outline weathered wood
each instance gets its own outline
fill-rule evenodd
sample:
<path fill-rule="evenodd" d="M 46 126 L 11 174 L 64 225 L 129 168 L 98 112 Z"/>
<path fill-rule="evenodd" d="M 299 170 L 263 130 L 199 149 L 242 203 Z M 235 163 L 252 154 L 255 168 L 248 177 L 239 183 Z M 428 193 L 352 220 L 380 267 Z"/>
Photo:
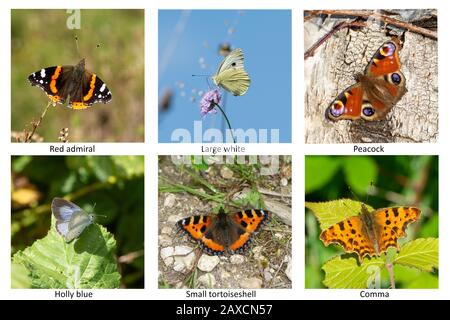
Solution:
<path fill-rule="evenodd" d="M 369 61 L 380 45 L 391 38 L 387 34 L 387 30 L 376 24 L 371 25 L 368 20 L 368 26 L 359 30 L 343 29 L 339 31 L 316 50 L 314 56 L 305 60 L 305 143 L 325 143 L 398 142 L 436 142 L 438 138 L 438 72 L 437 41 L 412 32 L 404 32 L 404 48 L 400 51 L 401 69 L 406 79 L 407 92 L 388 114 L 385 120 L 372 122 L 343 120 L 336 122 L 331 122 L 325 118 L 325 110 L 338 94 L 355 82 L 355 75 L 363 72 Z M 343 18 L 328 18 L 324 20 L 317 18 L 312 18 L 305 22 L 305 49 L 307 49 L 325 33 L 333 28 L 337 23 L 342 22 Z"/>

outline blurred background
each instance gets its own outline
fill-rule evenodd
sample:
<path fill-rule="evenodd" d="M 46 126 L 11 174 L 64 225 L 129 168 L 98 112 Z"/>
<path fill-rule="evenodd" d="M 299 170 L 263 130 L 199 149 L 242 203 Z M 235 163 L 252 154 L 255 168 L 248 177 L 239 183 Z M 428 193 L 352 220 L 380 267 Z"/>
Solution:
<path fill-rule="evenodd" d="M 107 217 L 96 217 L 96 223 L 103 225 L 113 235 L 117 242 L 117 254 L 118 269 L 122 276 L 121 288 L 144 288 L 144 156 L 16 156 L 12 157 L 11 196 L 11 256 L 31 245 L 35 240 L 45 237 L 49 230 L 52 212 L 50 207 L 53 197 L 66 197 L 83 209 L 87 212 L 92 212 Z M 12 269 L 12 277 L 15 284 L 20 284 L 21 274 L 15 274 Z"/>
<path fill-rule="evenodd" d="M 322 202 L 346 198 L 361 201 L 371 206 L 375 209 L 394 206 L 416 206 L 422 210 L 421 218 L 408 228 L 407 237 L 399 240 L 400 245 L 406 241 L 417 238 L 438 237 L 438 156 L 305 156 L 305 201 L 312 202 Z M 324 276 L 322 265 L 334 256 L 344 253 L 343 249 L 338 245 L 332 244 L 326 248 L 319 237 L 321 232 L 316 218 L 312 212 L 306 209 L 305 222 L 306 226 L 305 271 L 305 288 L 324 288 L 322 283 Z M 438 278 L 436 273 L 421 272 L 413 269 L 395 265 L 394 269 L 397 288 L 438 288 Z M 382 275 L 382 280 L 388 280 L 387 275 Z M 389 287 L 387 282 L 381 287 Z"/>
<path fill-rule="evenodd" d="M 97 74 L 106 84 L 112 93 L 112 100 L 109 104 L 98 103 L 85 110 L 74 110 L 61 105 L 50 107 L 37 132 L 44 142 L 57 142 L 59 131 L 63 128 L 69 128 L 69 142 L 144 142 L 144 10 L 81 10 L 81 29 L 69 30 L 65 22 L 73 15 L 63 10 L 34 10 L 11 10 L 11 37 L 12 65 L 11 79 L 12 101 L 12 141 L 16 141 L 15 135 L 31 128 L 31 122 L 39 118 L 49 100 L 47 96 L 40 88 L 31 86 L 27 79 L 30 74 L 43 68 L 58 65 L 75 65 L 85 56 L 87 69 Z M 79 52 L 74 37 L 78 36 Z"/>
<path fill-rule="evenodd" d="M 244 65 L 251 79 L 250 87 L 246 95 L 235 97 L 228 92 L 222 103 L 233 129 L 279 129 L 279 142 L 287 143 L 291 141 L 291 13 L 287 10 L 253 10 L 245 11 L 211 10 L 180 11 L 175 10 L 159 10 L 159 142 L 171 142 L 171 136 L 174 129 L 183 128 L 189 131 L 193 137 L 194 121 L 201 121 L 199 102 L 204 93 L 214 86 L 209 77 L 215 74 L 225 55 L 234 49 L 241 48 L 244 53 Z M 226 127 L 221 113 L 213 115 L 209 114 L 202 121 L 203 132 L 209 128 L 217 128 L 223 132 Z M 209 76 L 192 77 L 193 74 Z M 270 135 L 267 142 L 278 142 L 270 140 Z"/>

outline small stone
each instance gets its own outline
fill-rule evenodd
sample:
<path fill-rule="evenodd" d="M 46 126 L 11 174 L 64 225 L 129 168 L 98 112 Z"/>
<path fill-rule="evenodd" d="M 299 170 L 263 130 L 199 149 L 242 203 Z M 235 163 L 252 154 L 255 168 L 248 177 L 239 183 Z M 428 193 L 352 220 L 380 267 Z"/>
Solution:
<path fill-rule="evenodd" d="M 206 288 L 214 288 L 216 284 L 215 276 L 210 273 L 206 273 L 206 274 L 201 275 L 198 279 L 199 284 Z"/>
<path fill-rule="evenodd" d="M 163 247 L 167 247 L 172 245 L 172 237 L 171 237 L 167 235 L 161 235 L 158 237 L 159 245 L 159 246 Z"/>
<path fill-rule="evenodd" d="M 230 273 L 226 271 L 222 271 L 220 274 L 220 278 L 223 280 L 226 280 L 230 278 L 231 276 L 231 274 Z"/>
<path fill-rule="evenodd" d="M 167 257 L 167 258 L 163 260 L 164 264 L 168 267 L 170 267 L 174 262 L 174 257 Z"/>
<path fill-rule="evenodd" d="M 261 260 L 263 258 L 262 253 L 262 248 L 263 250 L 262 246 L 254 246 L 252 249 L 252 251 L 253 255 L 256 260 Z"/>
<path fill-rule="evenodd" d="M 245 262 L 245 257 L 243 255 L 235 254 L 230 257 L 230 263 L 233 264 L 241 264 Z"/>
<path fill-rule="evenodd" d="M 189 254 L 194 250 L 190 247 L 186 246 L 177 246 L 174 248 L 174 252 L 173 255 L 178 256 L 184 256 Z"/>
<path fill-rule="evenodd" d="M 197 267 L 202 271 L 206 272 L 210 272 L 219 264 L 220 260 L 218 256 L 210 256 L 206 254 L 203 254 L 199 259 Z"/>
<path fill-rule="evenodd" d="M 233 171 L 227 167 L 223 166 L 220 171 L 220 175 L 225 179 L 231 179 L 233 176 Z"/>
<path fill-rule="evenodd" d="M 291 261 L 289 261 L 287 266 L 284 272 L 285 272 L 286 275 L 289 280 L 292 281 L 291 277 L 291 273 L 292 265 Z"/>
<path fill-rule="evenodd" d="M 283 234 L 279 233 L 275 233 L 274 236 L 275 238 L 280 240 L 281 239 L 284 237 Z"/>
<path fill-rule="evenodd" d="M 176 198 L 174 194 L 168 194 L 165 199 L 164 202 L 164 207 L 171 208 L 174 206 Z"/>
<path fill-rule="evenodd" d="M 271 281 L 273 278 L 272 274 L 267 270 L 265 270 L 264 273 L 264 280 L 267 282 Z"/>
<path fill-rule="evenodd" d="M 174 252 L 174 248 L 172 247 L 165 247 L 160 250 L 160 255 L 163 260 L 171 256 L 173 256 Z"/>
<path fill-rule="evenodd" d="M 167 227 L 163 227 L 161 230 L 161 234 L 165 234 L 167 235 L 172 233 L 173 228 L 169 227 L 165 226 Z"/>
<path fill-rule="evenodd" d="M 186 270 L 190 270 L 193 268 L 196 257 L 195 258 L 195 253 L 191 252 L 190 254 L 183 256 L 175 256 L 174 259 L 174 266 L 173 268 L 175 271 L 182 272 Z"/>
<path fill-rule="evenodd" d="M 286 186 L 288 185 L 288 180 L 286 178 L 282 178 L 280 182 L 281 186 L 285 187 Z"/>
<path fill-rule="evenodd" d="M 247 279 L 242 279 L 240 282 L 240 287 L 243 289 L 260 289 L 262 286 L 262 280 L 258 278 L 245 278 Z"/>
<path fill-rule="evenodd" d="M 175 224 L 176 223 L 180 220 L 184 218 L 188 217 L 188 215 L 183 216 L 177 215 L 171 215 L 167 218 L 167 222 L 171 224 Z"/>

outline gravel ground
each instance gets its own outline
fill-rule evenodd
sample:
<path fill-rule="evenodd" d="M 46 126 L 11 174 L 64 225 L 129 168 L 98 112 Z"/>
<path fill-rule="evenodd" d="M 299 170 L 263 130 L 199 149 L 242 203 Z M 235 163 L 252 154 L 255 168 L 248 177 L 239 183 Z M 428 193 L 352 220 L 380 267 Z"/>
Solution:
<path fill-rule="evenodd" d="M 291 161 L 280 160 L 279 170 L 272 174 L 259 177 L 257 186 L 266 206 L 266 209 L 272 212 L 272 217 L 266 225 L 255 237 L 250 249 L 243 255 L 237 254 L 219 257 L 207 255 L 186 235 L 177 231 L 176 222 L 189 216 L 201 214 L 211 214 L 217 203 L 209 201 L 203 201 L 198 197 L 186 192 L 181 193 L 159 192 L 159 258 L 159 284 L 161 288 L 242 288 L 247 289 L 270 288 L 291 288 L 291 177 Z M 237 174 L 222 164 L 214 164 L 201 174 L 202 178 L 222 192 L 233 190 L 233 199 L 244 196 L 250 189 Z M 159 176 L 184 185 L 197 188 L 191 177 L 174 165 L 169 157 L 159 157 Z M 229 212 L 240 210 L 230 207 Z"/>

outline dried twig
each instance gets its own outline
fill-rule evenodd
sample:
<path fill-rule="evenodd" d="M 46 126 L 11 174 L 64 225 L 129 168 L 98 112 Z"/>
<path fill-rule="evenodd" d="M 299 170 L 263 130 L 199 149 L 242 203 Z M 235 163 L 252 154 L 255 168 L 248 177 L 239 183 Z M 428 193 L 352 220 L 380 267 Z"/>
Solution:
<path fill-rule="evenodd" d="M 40 117 L 38 121 L 32 123 L 33 127 L 32 131 L 28 134 L 27 135 L 24 141 L 25 142 L 31 142 L 34 134 L 41 123 L 48 109 L 52 104 L 52 103 L 53 102 L 49 101 L 43 112 Z"/>
<path fill-rule="evenodd" d="M 420 27 L 407 22 L 401 21 L 375 11 L 363 10 L 306 10 L 305 13 L 315 16 L 320 15 L 330 15 L 349 16 L 362 18 L 369 19 L 369 18 L 384 22 L 385 24 L 389 24 L 412 32 L 417 33 L 429 38 L 435 39 L 439 38 L 438 37 L 437 31 L 435 31 Z"/>
<path fill-rule="evenodd" d="M 366 26 L 366 22 L 361 22 L 355 21 L 353 22 L 342 22 L 336 25 L 332 30 L 327 33 L 310 47 L 304 54 L 304 58 L 305 60 L 310 57 L 313 56 L 316 49 L 325 42 L 333 35 L 340 30 L 345 28 L 354 27 L 362 27 Z"/>

